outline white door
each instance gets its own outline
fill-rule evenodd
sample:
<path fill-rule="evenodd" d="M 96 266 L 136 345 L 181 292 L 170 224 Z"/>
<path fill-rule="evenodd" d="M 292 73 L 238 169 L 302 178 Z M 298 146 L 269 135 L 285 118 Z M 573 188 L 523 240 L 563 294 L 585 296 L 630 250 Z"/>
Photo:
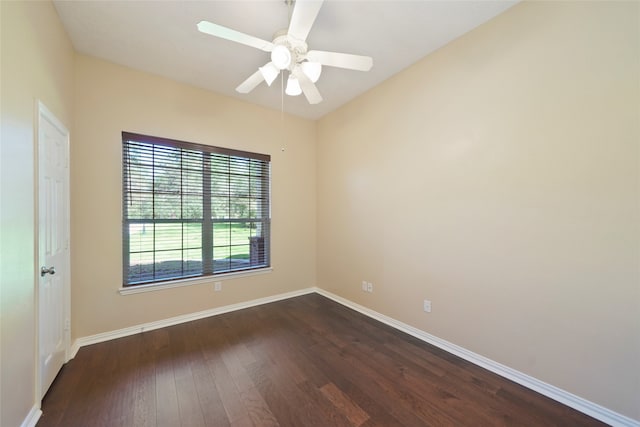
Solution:
<path fill-rule="evenodd" d="M 39 334 L 39 389 L 40 397 L 44 396 L 62 366 L 66 362 L 69 345 L 69 261 L 69 134 L 65 127 L 39 102 L 38 109 L 38 219 L 38 257 L 37 276 L 39 280 L 38 294 Z"/>

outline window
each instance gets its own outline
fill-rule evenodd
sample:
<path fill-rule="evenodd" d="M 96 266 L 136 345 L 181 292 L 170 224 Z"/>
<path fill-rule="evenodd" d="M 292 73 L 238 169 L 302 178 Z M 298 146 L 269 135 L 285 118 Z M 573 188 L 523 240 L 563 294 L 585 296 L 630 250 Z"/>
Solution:
<path fill-rule="evenodd" d="M 123 284 L 127 286 L 261 268 L 270 266 L 270 156 L 123 132 Z"/>

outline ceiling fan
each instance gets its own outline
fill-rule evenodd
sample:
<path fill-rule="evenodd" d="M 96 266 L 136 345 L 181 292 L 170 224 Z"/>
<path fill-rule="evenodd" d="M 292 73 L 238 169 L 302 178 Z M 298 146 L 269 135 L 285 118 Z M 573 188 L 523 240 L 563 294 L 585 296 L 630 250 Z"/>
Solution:
<path fill-rule="evenodd" d="M 288 70 L 289 74 L 285 93 L 292 96 L 296 96 L 303 93 L 310 104 L 316 104 L 322 101 L 322 97 L 314 83 L 319 79 L 323 65 L 347 69 L 363 71 L 369 71 L 373 64 L 372 57 L 341 53 L 313 50 L 308 50 L 306 40 L 324 0 L 284 0 L 288 6 L 294 5 L 288 29 L 284 29 L 275 33 L 272 41 L 268 41 L 216 24 L 206 21 L 198 22 L 197 27 L 200 32 L 253 47 L 271 53 L 271 61 L 260 68 L 235 89 L 241 93 L 249 93 L 263 81 L 270 85 L 281 72 Z"/>

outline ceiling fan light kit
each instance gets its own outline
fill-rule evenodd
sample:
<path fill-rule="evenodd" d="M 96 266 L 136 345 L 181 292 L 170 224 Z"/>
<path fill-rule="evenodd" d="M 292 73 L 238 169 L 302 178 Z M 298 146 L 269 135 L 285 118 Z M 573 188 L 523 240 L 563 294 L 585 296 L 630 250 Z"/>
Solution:
<path fill-rule="evenodd" d="M 290 67 L 292 60 L 292 55 L 290 50 L 286 46 L 282 45 L 276 45 L 271 53 L 271 59 L 273 64 L 280 70 L 288 69 Z"/>
<path fill-rule="evenodd" d="M 332 52 L 308 50 L 306 38 L 314 23 L 323 1 L 319 0 L 296 0 L 294 6 L 288 30 L 281 30 L 276 33 L 272 43 L 207 21 L 198 22 L 197 27 L 200 32 L 253 47 L 271 53 L 271 61 L 261 67 L 235 89 L 241 93 L 249 93 L 264 80 L 269 87 L 278 75 L 285 70 L 289 71 L 285 93 L 291 96 L 296 96 L 303 93 L 310 104 L 317 104 L 323 100 L 315 84 L 321 76 L 322 65 L 361 71 L 369 71 L 373 65 L 372 57 Z"/>
<path fill-rule="evenodd" d="M 269 62 L 264 66 L 258 68 L 268 86 L 272 86 L 271 85 L 275 79 L 279 74 L 280 70 L 275 66 L 273 62 Z"/>
<path fill-rule="evenodd" d="M 301 94 L 302 90 L 298 81 L 297 78 L 290 74 L 288 78 L 285 93 L 290 96 L 297 96 Z"/>

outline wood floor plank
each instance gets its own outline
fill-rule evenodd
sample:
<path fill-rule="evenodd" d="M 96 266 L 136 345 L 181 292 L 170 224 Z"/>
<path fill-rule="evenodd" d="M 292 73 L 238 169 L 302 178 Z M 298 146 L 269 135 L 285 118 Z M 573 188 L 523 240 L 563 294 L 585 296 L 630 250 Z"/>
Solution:
<path fill-rule="evenodd" d="M 258 427 L 260 426 L 255 426 L 248 415 L 247 415 L 242 418 L 237 419 L 233 421 L 230 425 L 232 427 Z"/>
<path fill-rule="evenodd" d="M 211 377 L 207 364 L 201 354 L 201 338 L 197 334 L 193 324 L 187 325 L 182 324 L 176 330 L 176 340 L 181 340 L 181 351 L 177 354 L 180 368 L 174 365 L 179 406 L 182 424 L 192 427 L 204 426 L 208 424 L 204 417 L 206 412 L 209 418 L 214 415 L 213 419 L 220 420 L 219 414 L 211 414 L 204 405 L 209 403 L 214 396 L 207 396 L 203 399 L 203 392 L 202 388 L 207 386 L 197 376 L 199 374 Z M 200 383 L 200 392 L 198 389 Z"/>
<path fill-rule="evenodd" d="M 66 395 L 67 387 L 71 390 L 76 390 L 81 389 L 86 382 L 86 377 L 91 374 L 89 364 L 78 363 L 72 360 L 64 366 L 58 376 L 65 378 L 65 382 L 61 381 L 54 381 L 48 392 L 43 399 L 42 406 L 47 408 L 47 414 L 42 414 L 39 425 L 59 425 L 65 414 L 73 412 L 71 410 L 67 411 L 71 401 Z"/>
<path fill-rule="evenodd" d="M 232 377 L 223 362 L 222 358 L 209 360 L 209 368 L 212 373 L 228 419 L 233 423 L 240 419 L 248 418 L 248 412 L 241 399 L 241 395 Z"/>
<path fill-rule="evenodd" d="M 328 348 L 321 353 L 313 349 L 308 349 L 309 355 L 315 354 L 317 358 L 316 363 L 320 364 L 336 384 L 346 381 L 359 385 L 359 388 L 366 394 L 368 398 L 380 405 L 390 416 L 398 420 L 402 426 L 420 426 L 424 422 L 411 411 L 401 410 L 393 396 L 390 395 L 390 390 L 382 384 L 379 383 L 378 375 L 370 375 L 358 367 L 346 362 L 339 352 L 335 352 Z"/>
<path fill-rule="evenodd" d="M 314 402 L 314 406 L 312 408 L 314 412 L 320 412 L 324 414 L 326 419 L 328 419 L 328 425 L 337 427 L 341 426 L 350 427 L 354 424 L 349 419 L 346 413 L 337 409 L 336 406 L 323 395 L 321 390 L 309 382 L 304 382 L 297 385 L 303 393 L 310 398 L 310 401 Z"/>
<path fill-rule="evenodd" d="M 85 347 L 63 368 L 42 402 L 43 415 L 37 427 L 132 427 L 183 426 L 284 427 L 511 426 L 538 427 L 559 426 L 603 426 L 600 422 L 450 354 L 316 294 L 310 294 Z"/>
<path fill-rule="evenodd" d="M 336 408 L 338 410 L 344 414 L 354 427 L 358 427 L 360 426 L 369 419 L 369 415 L 356 404 L 333 383 L 328 383 L 320 389 L 322 393 Z"/>
<path fill-rule="evenodd" d="M 192 339 L 198 342 L 199 348 L 193 352 L 198 356 L 198 363 L 192 365 L 192 370 L 196 389 L 205 424 L 206 426 L 226 427 L 231 426 L 223 404 L 214 378 L 209 368 L 206 355 L 209 350 L 210 340 L 206 339 L 208 330 L 201 321 L 200 323 L 194 323 L 192 328 L 188 329 Z"/>
<path fill-rule="evenodd" d="M 262 396 L 258 390 L 254 387 L 246 388 L 240 393 L 249 415 L 249 419 L 257 426 L 272 427 L 279 427 L 280 425 Z"/>
<path fill-rule="evenodd" d="M 155 363 L 155 349 L 153 344 L 156 334 L 152 333 L 146 334 L 140 334 L 142 339 L 141 345 L 139 351 L 140 356 L 138 365 L 135 369 L 135 375 L 131 385 L 134 389 L 132 399 L 133 414 L 130 425 L 142 427 L 156 427 L 156 405 L 155 392 L 156 386 Z"/>
<path fill-rule="evenodd" d="M 170 427 L 180 425 L 180 416 L 174 371 L 173 369 L 174 361 L 171 347 L 172 343 L 169 338 L 170 327 L 165 330 L 167 340 L 166 344 L 156 349 L 155 377 L 156 409 L 156 422 L 158 427 Z"/>
<path fill-rule="evenodd" d="M 461 383 L 457 381 L 450 383 L 446 381 L 446 377 L 434 377 L 428 372 L 421 371 L 419 368 L 408 363 L 402 363 L 397 359 L 383 353 L 374 347 L 369 346 L 362 343 L 354 343 L 350 348 L 355 358 L 360 359 L 368 356 L 368 362 L 372 369 L 379 370 L 382 366 L 393 367 L 384 371 L 387 381 L 399 382 L 417 394 L 424 396 L 430 396 L 429 403 L 436 401 L 438 405 L 428 405 L 423 409 L 429 413 L 428 420 L 439 415 L 441 423 L 462 423 L 467 419 L 474 419 L 477 425 L 492 425 L 491 417 L 486 411 L 486 407 L 476 411 L 477 405 L 467 405 L 465 388 L 457 387 Z M 495 396 L 490 396 L 475 390 L 474 395 L 476 401 L 480 400 L 483 405 L 490 405 Z M 441 406 L 446 408 L 443 412 L 439 407 Z"/>
<path fill-rule="evenodd" d="M 256 363 L 248 369 L 248 372 L 261 395 L 268 406 L 271 412 L 281 426 L 291 426 L 304 425 L 304 419 L 300 417 L 298 413 L 293 406 L 293 401 L 287 398 L 281 391 L 277 385 L 273 383 L 267 374 L 269 368 L 260 363 Z"/>
<path fill-rule="evenodd" d="M 82 418 L 92 420 L 96 420 L 94 425 L 101 427 L 107 424 L 110 410 L 113 404 L 113 395 L 112 391 L 114 386 L 113 377 L 117 367 L 117 352 L 116 348 L 118 343 L 110 343 L 104 347 L 107 356 L 102 363 L 93 374 L 95 378 L 88 390 L 87 394 L 89 405 L 85 407 L 84 414 L 79 418 L 72 417 L 66 421 L 71 425 L 78 426 L 83 425 L 77 421 Z"/>
<path fill-rule="evenodd" d="M 140 356 L 140 350 L 142 339 L 140 334 L 130 336 L 126 337 L 114 343 L 114 350 L 115 368 L 110 377 L 109 389 L 106 400 L 112 403 L 109 405 L 105 405 L 106 409 L 103 415 L 98 416 L 98 420 L 109 420 L 107 421 L 98 423 L 99 425 L 124 427 L 130 425 L 133 421 L 133 405 L 131 405 L 135 395 L 134 388 L 137 387 L 136 378 L 141 369 Z"/>

